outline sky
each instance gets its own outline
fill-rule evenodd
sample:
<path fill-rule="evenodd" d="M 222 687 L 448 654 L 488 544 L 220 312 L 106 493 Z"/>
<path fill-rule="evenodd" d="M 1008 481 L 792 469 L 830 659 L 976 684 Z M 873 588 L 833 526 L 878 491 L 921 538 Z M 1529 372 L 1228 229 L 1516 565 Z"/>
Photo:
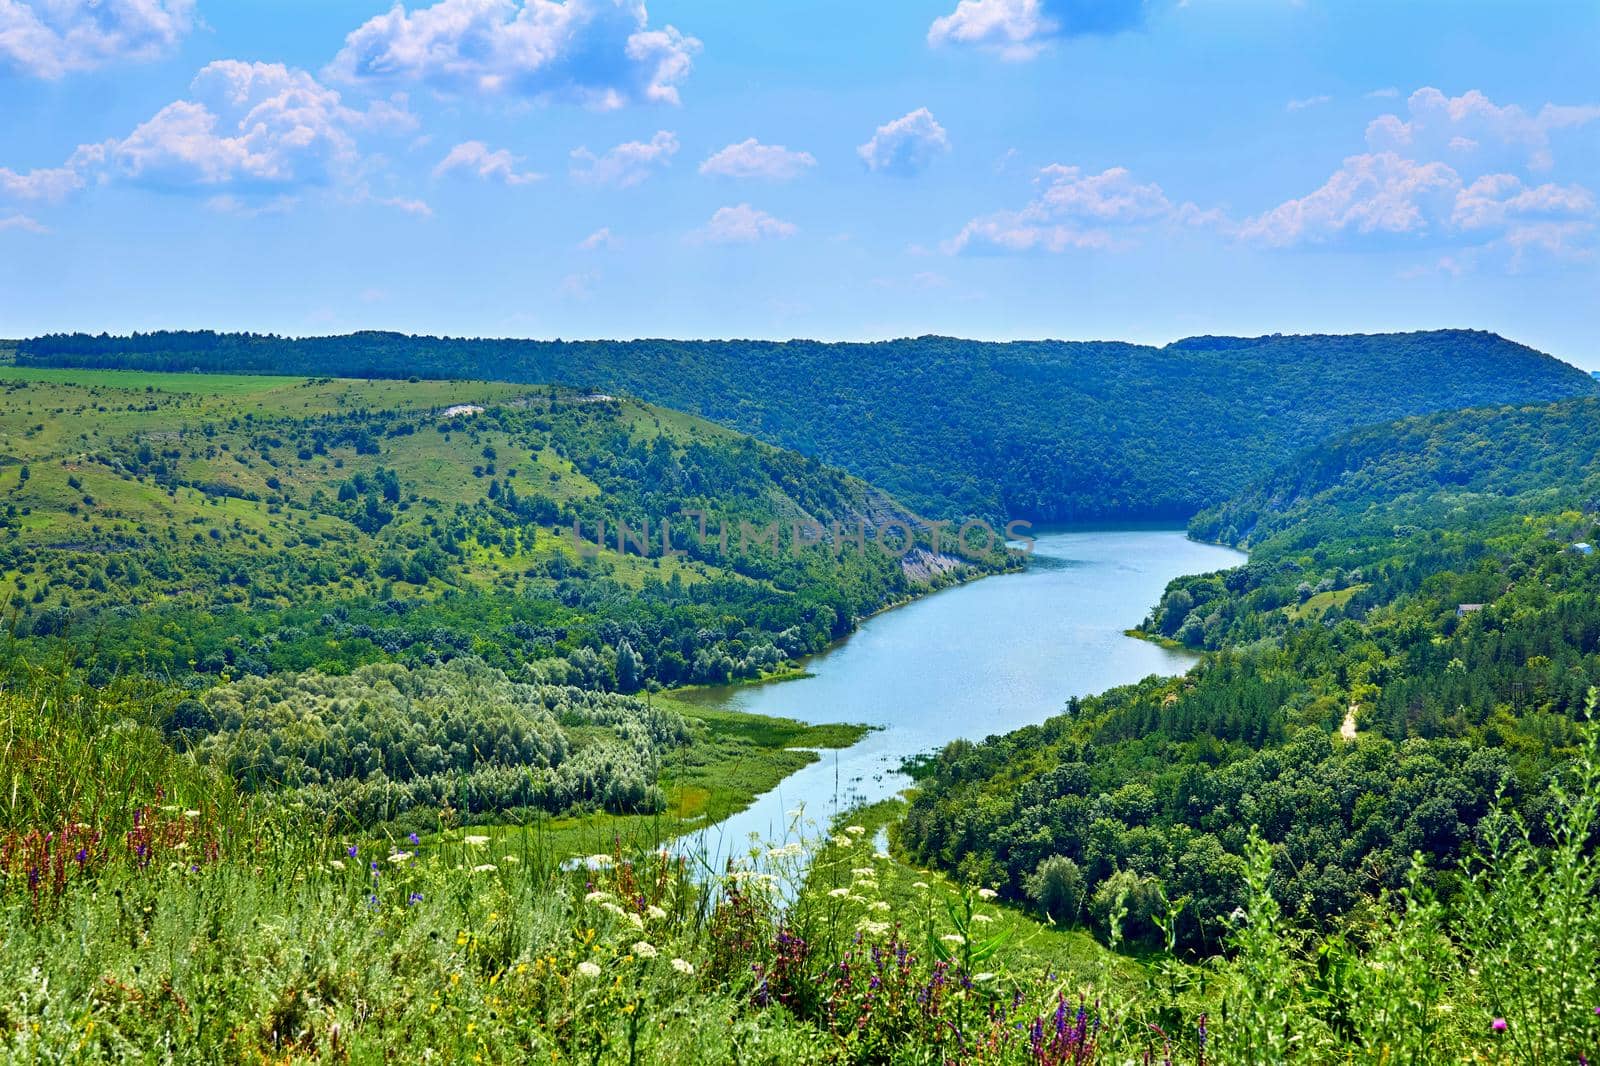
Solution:
<path fill-rule="evenodd" d="M 465 336 L 879 338 L 936 334 L 981 338 L 1123 339 L 1156 344 L 1199 333 L 1366 332 L 1447 327 L 1488 328 L 1587 368 L 1600 368 L 1600 4 L 1455 0 L 809 0 L 448 0 L 398 3 L 294 0 L 0 0 L 0 338 L 49 332 L 208 328 L 308 335 L 372 328 Z"/>

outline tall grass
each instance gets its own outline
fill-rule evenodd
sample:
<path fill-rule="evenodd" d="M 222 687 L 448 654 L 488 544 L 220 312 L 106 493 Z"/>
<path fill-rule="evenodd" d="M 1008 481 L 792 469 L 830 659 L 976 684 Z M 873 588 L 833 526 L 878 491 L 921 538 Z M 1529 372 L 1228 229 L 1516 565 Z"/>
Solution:
<path fill-rule="evenodd" d="M 1230 954 L 1200 967 L 1153 959 L 1138 979 L 1102 963 L 1066 973 L 1035 965 L 1014 940 L 990 931 L 1016 924 L 980 885 L 947 890 L 931 877 L 911 900 L 888 891 L 892 861 L 865 834 L 837 825 L 810 844 L 772 848 L 708 878 L 687 853 L 616 842 L 577 862 L 534 832 L 456 828 L 419 840 L 338 837 L 234 788 L 167 745 L 156 728 L 165 696 L 135 686 L 97 693 L 43 680 L 0 692 L 4 924 L 0 931 L 0 1060 L 27 1062 L 451 1062 L 670 1063 L 1279 1063 L 1600 1062 L 1600 928 L 1595 841 L 1600 822 L 1600 763 L 1595 732 L 1555 793 L 1547 825 L 1499 818 L 1448 906 L 1415 881 L 1331 937 L 1298 930 L 1271 898 L 1273 851 L 1252 846 L 1248 902 L 1236 917 Z"/>

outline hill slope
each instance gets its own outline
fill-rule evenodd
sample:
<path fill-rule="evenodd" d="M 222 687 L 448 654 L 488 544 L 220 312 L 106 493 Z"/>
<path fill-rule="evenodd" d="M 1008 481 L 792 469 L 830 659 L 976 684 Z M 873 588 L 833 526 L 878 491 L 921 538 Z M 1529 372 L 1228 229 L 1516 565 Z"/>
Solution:
<path fill-rule="evenodd" d="M 967 513 L 1049 520 L 1187 515 L 1222 500 L 1305 446 L 1343 430 L 1414 414 L 1486 404 L 1541 402 L 1594 393 L 1599 386 L 1587 374 L 1524 346 L 1482 332 L 1440 331 L 1410 334 L 1189 339 L 1161 348 L 1110 342 L 1020 342 L 1000 344 L 932 337 L 867 344 L 725 341 L 554 342 L 446 339 L 382 333 L 300 339 L 204 332 L 158 333 L 123 338 L 57 335 L 19 342 L 18 362 L 37 365 L 435 378 L 448 377 L 557 382 L 632 395 L 709 418 L 852 471 L 930 514 Z"/>
<path fill-rule="evenodd" d="M 857 478 L 702 420 L 632 401 L 502 383 L 416 382 L 44 370 L 0 367 L 0 582 L 11 632 L 31 644 L 60 644 L 100 677 L 121 671 L 239 675 L 321 667 L 343 671 L 381 658 L 426 664 L 473 652 L 510 671 L 535 662 L 544 678 L 632 692 L 648 682 L 718 681 L 767 672 L 848 632 L 859 618 L 963 572 L 954 557 L 880 551 L 871 533 L 905 508 Z M 867 527 L 867 547 L 815 545 L 813 524 L 852 530 L 858 521 Z M 705 538 L 686 510 L 706 513 Z"/>

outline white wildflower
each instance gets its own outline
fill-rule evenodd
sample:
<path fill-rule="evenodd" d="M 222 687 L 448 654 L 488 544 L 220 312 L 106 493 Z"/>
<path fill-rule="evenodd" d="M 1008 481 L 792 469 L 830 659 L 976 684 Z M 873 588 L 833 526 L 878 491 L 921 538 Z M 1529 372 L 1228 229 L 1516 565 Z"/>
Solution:
<path fill-rule="evenodd" d="M 855 836 L 859 836 L 865 834 L 866 831 L 864 827 L 857 825 L 850 825 L 845 828 L 845 832 Z"/>
<path fill-rule="evenodd" d="M 870 936 L 881 936 L 889 932 L 891 928 L 891 923 L 867 919 L 863 919 L 856 925 L 859 931 Z"/>
<path fill-rule="evenodd" d="M 830 897 L 837 898 L 843 898 L 851 894 L 848 888 L 841 887 L 830 890 L 828 894 Z"/>
<path fill-rule="evenodd" d="M 471 872 L 478 873 L 482 873 L 493 872 L 497 870 L 496 864 L 488 863 L 483 863 L 473 867 Z"/>
<path fill-rule="evenodd" d="M 667 912 L 655 904 L 652 904 L 647 907 L 646 914 L 653 920 L 664 920 L 667 916 Z"/>
<path fill-rule="evenodd" d="M 940 940 L 948 943 L 957 944 L 963 944 L 967 941 L 964 936 L 958 933 L 951 933 L 940 936 Z"/>
<path fill-rule="evenodd" d="M 654 946 L 645 941 L 639 941 L 634 943 L 631 947 L 633 954 L 640 958 L 647 959 L 653 959 L 657 957 L 658 951 Z"/>
<path fill-rule="evenodd" d="M 489 841 L 489 837 L 484 835 L 466 835 L 465 842 L 468 846 L 479 847 L 486 845 Z"/>
<path fill-rule="evenodd" d="M 924 890 L 928 890 L 930 886 L 925 882 L 921 881 L 917 881 L 912 884 L 913 889 Z"/>
<path fill-rule="evenodd" d="M 980 888 L 977 893 L 980 899 L 991 900 L 997 897 L 998 893 L 994 890 L 990 888 Z"/>
<path fill-rule="evenodd" d="M 390 854 L 386 860 L 392 864 L 401 864 L 413 858 L 413 853 L 402 851 Z"/>
<path fill-rule="evenodd" d="M 584 977 L 593 978 L 600 976 L 601 972 L 601 968 L 595 963 L 588 961 L 578 963 L 577 972 Z"/>
<path fill-rule="evenodd" d="M 609 893 L 603 891 L 598 890 L 587 893 L 584 897 L 585 902 L 592 904 L 599 903 L 609 898 Z"/>
<path fill-rule="evenodd" d="M 679 973 L 687 975 L 694 975 L 695 969 L 692 964 L 681 958 L 672 958 L 671 963 L 672 967 Z"/>
<path fill-rule="evenodd" d="M 974 983 L 984 983 L 996 979 L 996 974 L 992 972 L 983 972 L 974 975 L 973 979 Z"/>
<path fill-rule="evenodd" d="M 972 917 L 972 921 L 982 923 L 989 923 L 994 920 L 992 916 L 985 914 L 974 914 Z"/>

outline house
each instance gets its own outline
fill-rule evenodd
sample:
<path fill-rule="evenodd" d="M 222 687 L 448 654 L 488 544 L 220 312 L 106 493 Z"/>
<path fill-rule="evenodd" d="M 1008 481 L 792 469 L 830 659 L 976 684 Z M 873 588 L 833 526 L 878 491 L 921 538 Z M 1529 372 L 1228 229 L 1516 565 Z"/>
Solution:
<path fill-rule="evenodd" d="M 1572 544 L 1570 550 L 1586 556 L 1593 554 L 1594 550 L 1593 546 L 1586 542 L 1577 542 Z"/>
<path fill-rule="evenodd" d="M 1481 603 L 1463 603 L 1458 605 L 1457 612 L 1457 617 L 1464 617 L 1469 614 L 1481 611 L 1485 605 Z"/>
<path fill-rule="evenodd" d="M 447 408 L 443 411 L 442 416 L 446 418 L 450 418 L 480 414 L 485 410 L 482 406 L 470 404 L 458 404 Z"/>

